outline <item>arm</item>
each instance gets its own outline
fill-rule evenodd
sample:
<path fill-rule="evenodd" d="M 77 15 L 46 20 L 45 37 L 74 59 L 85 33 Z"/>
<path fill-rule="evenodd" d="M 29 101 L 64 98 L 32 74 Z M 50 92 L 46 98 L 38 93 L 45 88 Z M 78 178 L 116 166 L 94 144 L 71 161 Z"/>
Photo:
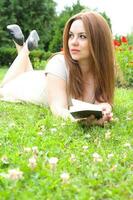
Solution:
<path fill-rule="evenodd" d="M 48 96 L 48 103 L 50 108 L 52 112 L 55 116 L 59 116 L 65 119 L 68 118 L 72 118 L 71 114 L 69 113 L 68 106 L 68 102 L 66 81 L 62 79 L 55 75 L 48 73 L 46 77 L 47 90 Z"/>

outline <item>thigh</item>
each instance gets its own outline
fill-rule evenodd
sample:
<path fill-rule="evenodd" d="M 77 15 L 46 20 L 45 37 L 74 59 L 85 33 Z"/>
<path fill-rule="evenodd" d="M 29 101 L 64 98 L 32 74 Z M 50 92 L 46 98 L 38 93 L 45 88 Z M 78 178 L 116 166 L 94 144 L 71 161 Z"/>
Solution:
<path fill-rule="evenodd" d="M 3 89 L 2 87 L 3 95 L 3 99 L 8 100 L 25 101 L 40 104 L 42 100 L 43 101 L 44 101 L 43 96 L 44 98 L 45 88 L 45 76 L 44 71 L 40 71 L 32 71 L 26 72 L 22 74 L 13 80 L 4 85 Z"/>

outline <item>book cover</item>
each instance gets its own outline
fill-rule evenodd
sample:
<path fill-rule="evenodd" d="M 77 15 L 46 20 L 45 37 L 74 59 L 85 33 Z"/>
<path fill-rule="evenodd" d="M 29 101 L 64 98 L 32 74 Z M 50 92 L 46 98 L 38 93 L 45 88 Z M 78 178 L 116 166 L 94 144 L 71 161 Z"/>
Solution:
<path fill-rule="evenodd" d="M 77 119 L 82 118 L 86 118 L 90 116 L 90 115 L 94 115 L 96 117 L 94 118 L 100 119 L 102 116 L 102 111 L 98 110 L 79 110 L 75 111 L 70 111 L 71 115 L 75 118 Z"/>
<path fill-rule="evenodd" d="M 102 118 L 102 110 L 98 105 L 94 104 L 82 103 L 84 104 L 76 104 L 76 106 L 74 106 L 70 107 L 70 112 L 73 117 L 77 119 L 84 118 L 86 118 L 90 116 L 91 115 L 93 115 L 98 119 Z M 78 103 L 77 101 L 76 103 Z"/>

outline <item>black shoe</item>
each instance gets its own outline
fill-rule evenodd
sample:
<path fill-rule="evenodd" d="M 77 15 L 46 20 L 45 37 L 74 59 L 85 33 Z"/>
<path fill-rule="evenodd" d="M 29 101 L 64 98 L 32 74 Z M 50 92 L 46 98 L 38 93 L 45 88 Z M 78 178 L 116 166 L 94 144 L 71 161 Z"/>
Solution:
<path fill-rule="evenodd" d="M 10 24 L 12 25 L 8 25 L 7 28 L 7 29 L 10 34 L 12 38 L 18 45 L 23 46 L 24 42 L 24 36 L 20 27 L 16 24 Z"/>
<path fill-rule="evenodd" d="M 40 39 L 36 30 L 32 30 L 34 31 L 31 31 L 29 36 L 27 40 L 27 44 L 29 51 L 30 51 L 38 47 L 38 42 Z"/>

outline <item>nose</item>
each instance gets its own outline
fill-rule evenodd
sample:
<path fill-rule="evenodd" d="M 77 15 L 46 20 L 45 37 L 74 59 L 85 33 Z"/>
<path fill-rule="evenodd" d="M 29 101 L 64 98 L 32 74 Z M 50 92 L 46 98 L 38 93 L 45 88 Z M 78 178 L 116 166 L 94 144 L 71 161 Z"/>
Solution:
<path fill-rule="evenodd" d="M 71 43 L 73 45 L 78 45 L 78 38 L 76 36 L 72 38 Z"/>

